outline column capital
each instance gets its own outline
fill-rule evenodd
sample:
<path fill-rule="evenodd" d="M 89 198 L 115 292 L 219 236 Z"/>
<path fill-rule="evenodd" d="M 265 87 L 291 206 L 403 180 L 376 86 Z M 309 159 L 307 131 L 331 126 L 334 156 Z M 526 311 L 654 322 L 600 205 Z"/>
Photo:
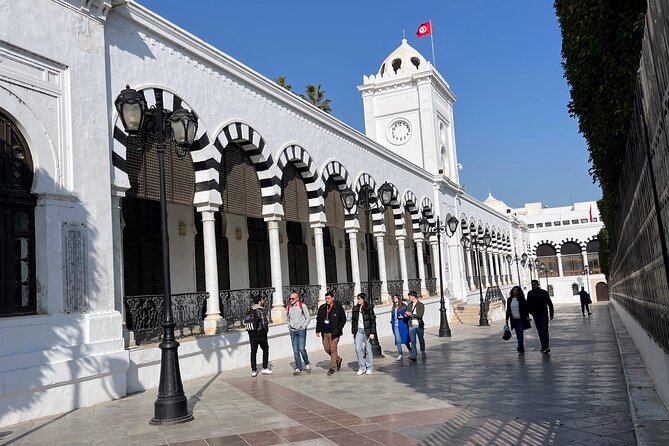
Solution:
<path fill-rule="evenodd" d="M 312 229 L 321 228 L 321 229 L 325 227 L 326 225 L 326 223 L 321 221 L 312 221 L 314 222 L 310 222 L 310 226 Z"/>
<path fill-rule="evenodd" d="M 202 205 L 196 207 L 197 211 L 203 214 L 206 213 L 219 211 L 219 205 L 210 203 Z"/>
<path fill-rule="evenodd" d="M 263 220 L 267 223 L 273 222 L 277 222 L 277 223 L 283 220 L 283 215 L 276 213 L 272 213 L 274 214 L 263 215 Z"/>

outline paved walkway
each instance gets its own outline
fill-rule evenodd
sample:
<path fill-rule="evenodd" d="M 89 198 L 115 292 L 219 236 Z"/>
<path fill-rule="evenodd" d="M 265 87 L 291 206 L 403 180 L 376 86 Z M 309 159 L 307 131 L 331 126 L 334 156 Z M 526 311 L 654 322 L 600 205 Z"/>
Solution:
<path fill-rule="evenodd" d="M 343 347 L 344 368 L 333 376 L 326 376 L 326 355 L 321 352 L 312 352 L 313 373 L 294 377 L 288 360 L 272 361 L 274 375 L 251 378 L 248 368 L 184 382 L 195 417 L 193 422 L 175 426 L 158 427 L 149 425 L 156 389 L 119 400 L 0 429 L 0 443 L 8 445 L 178 445 L 187 446 L 296 444 L 303 445 L 565 445 L 636 445 L 619 353 L 607 304 L 594 305 L 592 317 L 582 318 L 578 306 L 559 306 L 551 328 L 551 356 L 541 355 L 535 328 L 527 334 L 525 355 L 517 355 L 514 341 L 502 342 L 500 324 L 488 328 L 454 325 L 452 339 L 438 338 L 434 329 L 426 333 L 427 359 L 395 361 L 390 338 L 380 339 L 387 358 L 376 361 L 374 375 L 356 376 L 357 363 L 351 346 Z"/>

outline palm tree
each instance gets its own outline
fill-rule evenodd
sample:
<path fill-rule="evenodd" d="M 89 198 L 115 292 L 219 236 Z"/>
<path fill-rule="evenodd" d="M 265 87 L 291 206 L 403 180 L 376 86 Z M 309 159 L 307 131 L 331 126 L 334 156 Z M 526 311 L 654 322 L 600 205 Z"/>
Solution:
<path fill-rule="evenodd" d="M 286 76 L 282 75 L 279 75 L 274 81 L 279 85 L 290 91 L 292 91 L 292 85 L 288 84 L 287 85 L 287 81 Z"/>
<path fill-rule="evenodd" d="M 321 84 L 317 86 L 310 84 L 305 87 L 305 91 L 306 95 L 299 95 L 301 97 L 314 105 L 324 112 L 330 113 L 332 112 L 331 105 L 331 99 L 325 99 L 326 91 L 321 89 Z"/>

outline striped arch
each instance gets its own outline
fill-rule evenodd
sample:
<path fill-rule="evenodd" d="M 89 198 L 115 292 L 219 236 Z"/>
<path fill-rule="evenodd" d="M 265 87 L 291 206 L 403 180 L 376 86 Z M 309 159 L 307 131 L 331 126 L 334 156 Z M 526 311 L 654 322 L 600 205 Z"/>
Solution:
<path fill-rule="evenodd" d="M 537 256 L 536 255 L 536 251 L 539 246 L 545 244 L 552 246 L 555 250 L 556 254 L 560 254 L 560 248 L 553 241 L 549 240 L 542 240 L 536 243 L 535 243 L 532 249 L 533 249 L 533 255 Z"/>
<path fill-rule="evenodd" d="M 199 162 L 204 156 L 208 156 L 214 153 L 206 129 L 201 120 L 199 120 L 198 130 L 193 144 L 190 149 L 195 173 L 195 189 L 194 204 L 209 203 L 220 205 L 222 201 L 217 186 L 218 182 L 217 173 L 213 174 L 206 168 L 198 167 Z M 130 183 L 126 169 L 127 151 L 126 146 L 128 138 L 117 113 L 115 112 L 113 135 L 112 160 L 112 189 L 124 192 L 130 188 Z M 195 111 L 179 96 L 162 88 L 154 87 L 149 87 L 138 90 L 144 97 L 148 108 L 155 107 L 159 102 L 166 110 L 174 110 L 183 108 L 197 115 Z"/>
<path fill-rule="evenodd" d="M 366 173 L 361 173 L 355 184 L 355 191 L 358 196 L 363 188 L 367 187 L 372 190 L 372 196 L 377 198 L 370 207 L 373 232 L 378 232 L 382 230 L 383 216 L 377 194 L 377 186 L 376 182 L 370 174 Z"/>
<path fill-rule="evenodd" d="M 406 235 L 404 231 L 404 219 L 402 207 L 402 201 L 398 190 L 394 184 L 388 183 L 392 188 L 392 199 L 390 205 L 392 209 L 395 232 L 394 236 L 402 236 Z"/>
<path fill-rule="evenodd" d="M 564 244 L 569 242 L 573 242 L 577 244 L 581 247 L 581 252 L 585 251 L 585 247 L 586 245 L 581 241 L 576 238 L 572 237 L 566 237 L 559 242 L 560 250 Z"/>
<path fill-rule="evenodd" d="M 417 199 L 414 193 L 409 190 L 405 192 L 403 199 L 405 209 L 408 210 L 411 216 L 412 226 L 411 231 L 414 236 L 420 234 L 419 222 L 420 218 L 420 214 L 418 206 Z"/>
<path fill-rule="evenodd" d="M 339 161 L 333 160 L 327 162 L 321 172 L 321 180 L 324 189 L 328 181 L 332 178 L 340 192 L 344 191 L 347 187 L 351 187 L 351 181 L 350 176 L 347 170 Z M 347 223 L 354 220 L 357 212 L 357 204 L 354 205 L 350 212 L 344 209 L 345 215 L 345 222 Z"/>
<path fill-rule="evenodd" d="M 298 145 L 289 145 L 283 149 L 277 159 L 277 166 L 279 170 L 279 175 L 278 182 L 280 185 L 283 175 L 284 169 L 288 163 L 293 163 L 302 177 L 307 193 L 309 204 L 310 221 L 322 222 L 326 222 L 324 200 L 324 185 L 317 174 L 313 160 L 306 150 Z"/>
<path fill-rule="evenodd" d="M 218 152 L 218 161 L 211 159 L 206 161 L 212 166 L 216 163 L 215 174 L 218 178 L 218 165 L 226 147 L 231 143 L 238 144 L 249 157 L 255 169 L 261 186 L 262 204 L 262 216 L 283 215 L 283 209 L 281 203 L 280 181 L 272 172 L 273 161 L 270 151 L 261 135 L 254 129 L 245 123 L 234 122 L 224 126 L 214 141 L 214 145 Z M 212 168 L 203 163 L 202 170 Z"/>
<path fill-rule="evenodd" d="M 465 236 L 469 237 L 469 225 L 467 220 L 467 216 L 463 213 L 461 213 L 460 218 L 460 225 L 461 231 L 463 236 Z"/>
<path fill-rule="evenodd" d="M 421 200 L 421 212 L 424 217 L 432 224 L 434 224 L 435 220 L 432 202 L 427 198 L 426 197 Z"/>
<path fill-rule="evenodd" d="M 582 251 L 587 253 L 587 246 L 591 241 L 598 240 L 598 236 L 596 235 L 592 235 L 584 240 L 581 244 L 582 248 Z"/>

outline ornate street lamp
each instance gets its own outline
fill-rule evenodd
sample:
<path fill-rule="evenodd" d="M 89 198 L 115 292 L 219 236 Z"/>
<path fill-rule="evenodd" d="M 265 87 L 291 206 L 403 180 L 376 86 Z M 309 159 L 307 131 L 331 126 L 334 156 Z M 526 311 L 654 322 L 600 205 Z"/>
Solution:
<path fill-rule="evenodd" d="M 431 227 L 429 222 L 426 218 L 422 218 L 419 222 L 420 229 L 424 236 L 429 239 L 432 231 L 436 232 L 437 240 L 439 263 L 439 281 L 441 298 L 440 299 L 440 320 L 439 337 L 451 337 L 451 331 L 448 323 L 447 312 L 445 306 L 443 277 L 441 253 L 441 234 L 445 233 L 449 239 L 456 233 L 459 222 L 455 217 L 451 217 L 444 226 L 438 216 L 434 227 Z"/>
<path fill-rule="evenodd" d="M 588 294 L 590 294 L 590 290 L 589 273 L 590 273 L 589 266 L 585 265 L 583 270 L 583 274 L 586 275 L 586 281 L 588 288 Z"/>
<path fill-rule="evenodd" d="M 371 253 L 369 245 L 371 232 L 370 229 L 370 205 L 375 203 L 376 199 L 373 189 L 368 186 L 364 186 L 356 198 L 356 193 L 349 188 L 347 188 L 340 193 L 340 198 L 345 209 L 350 212 L 357 203 L 358 207 L 364 207 L 366 228 L 365 235 L 365 248 L 367 263 L 368 280 L 367 281 L 367 294 L 370 302 L 373 302 L 371 270 L 372 261 L 371 260 Z M 380 199 L 379 205 L 385 208 L 391 204 L 393 193 L 393 189 L 391 185 L 386 182 L 378 189 L 378 195 Z M 369 340 L 372 346 L 372 352 L 374 357 L 383 357 L 382 350 L 376 332 L 373 340 Z"/>
<path fill-rule="evenodd" d="M 480 249 L 486 250 L 492 243 L 492 239 L 487 230 L 482 240 L 478 240 L 476 232 L 471 235 L 471 239 L 464 234 L 460 240 L 461 245 L 466 249 L 473 248 L 476 254 L 475 259 L 475 272 L 478 278 L 478 285 L 480 296 L 480 311 L 479 326 L 489 326 L 484 309 L 484 302 L 482 290 L 480 271 L 480 266 L 479 264 L 481 257 Z"/>
<path fill-rule="evenodd" d="M 193 415 L 189 411 L 181 380 L 178 356 L 178 343 L 175 338 L 171 299 L 171 288 L 165 183 L 164 155 L 166 150 L 165 140 L 174 140 L 178 146 L 177 153 L 180 157 L 184 157 L 193 143 L 197 129 L 197 118 L 194 114 L 183 109 L 178 109 L 172 112 L 163 110 L 162 101 L 158 101 L 154 108 L 148 109 L 143 95 L 127 86 L 116 98 L 114 103 L 125 130 L 130 137 L 140 137 L 140 145 L 145 143 L 143 136 L 149 131 L 157 133 L 156 151 L 158 156 L 159 168 L 162 260 L 163 272 L 163 337 L 159 347 L 161 351 L 161 366 L 158 396 L 154 404 L 154 417 L 149 423 L 154 424 L 174 424 L 193 420 Z"/>
<path fill-rule="evenodd" d="M 510 256 L 512 255 L 507 253 L 506 260 L 509 264 L 510 265 L 514 260 L 515 262 L 517 267 L 518 283 L 519 288 L 521 285 L 521 278 L 519 268 L 519 263 L 525 268 L 526 262 L 527 264 L 527 259 L 528 257 L 526 253 L 524 253 L 519 257 L 518 258 L 517 253 L 514 252 L 514 256 Z"/>

